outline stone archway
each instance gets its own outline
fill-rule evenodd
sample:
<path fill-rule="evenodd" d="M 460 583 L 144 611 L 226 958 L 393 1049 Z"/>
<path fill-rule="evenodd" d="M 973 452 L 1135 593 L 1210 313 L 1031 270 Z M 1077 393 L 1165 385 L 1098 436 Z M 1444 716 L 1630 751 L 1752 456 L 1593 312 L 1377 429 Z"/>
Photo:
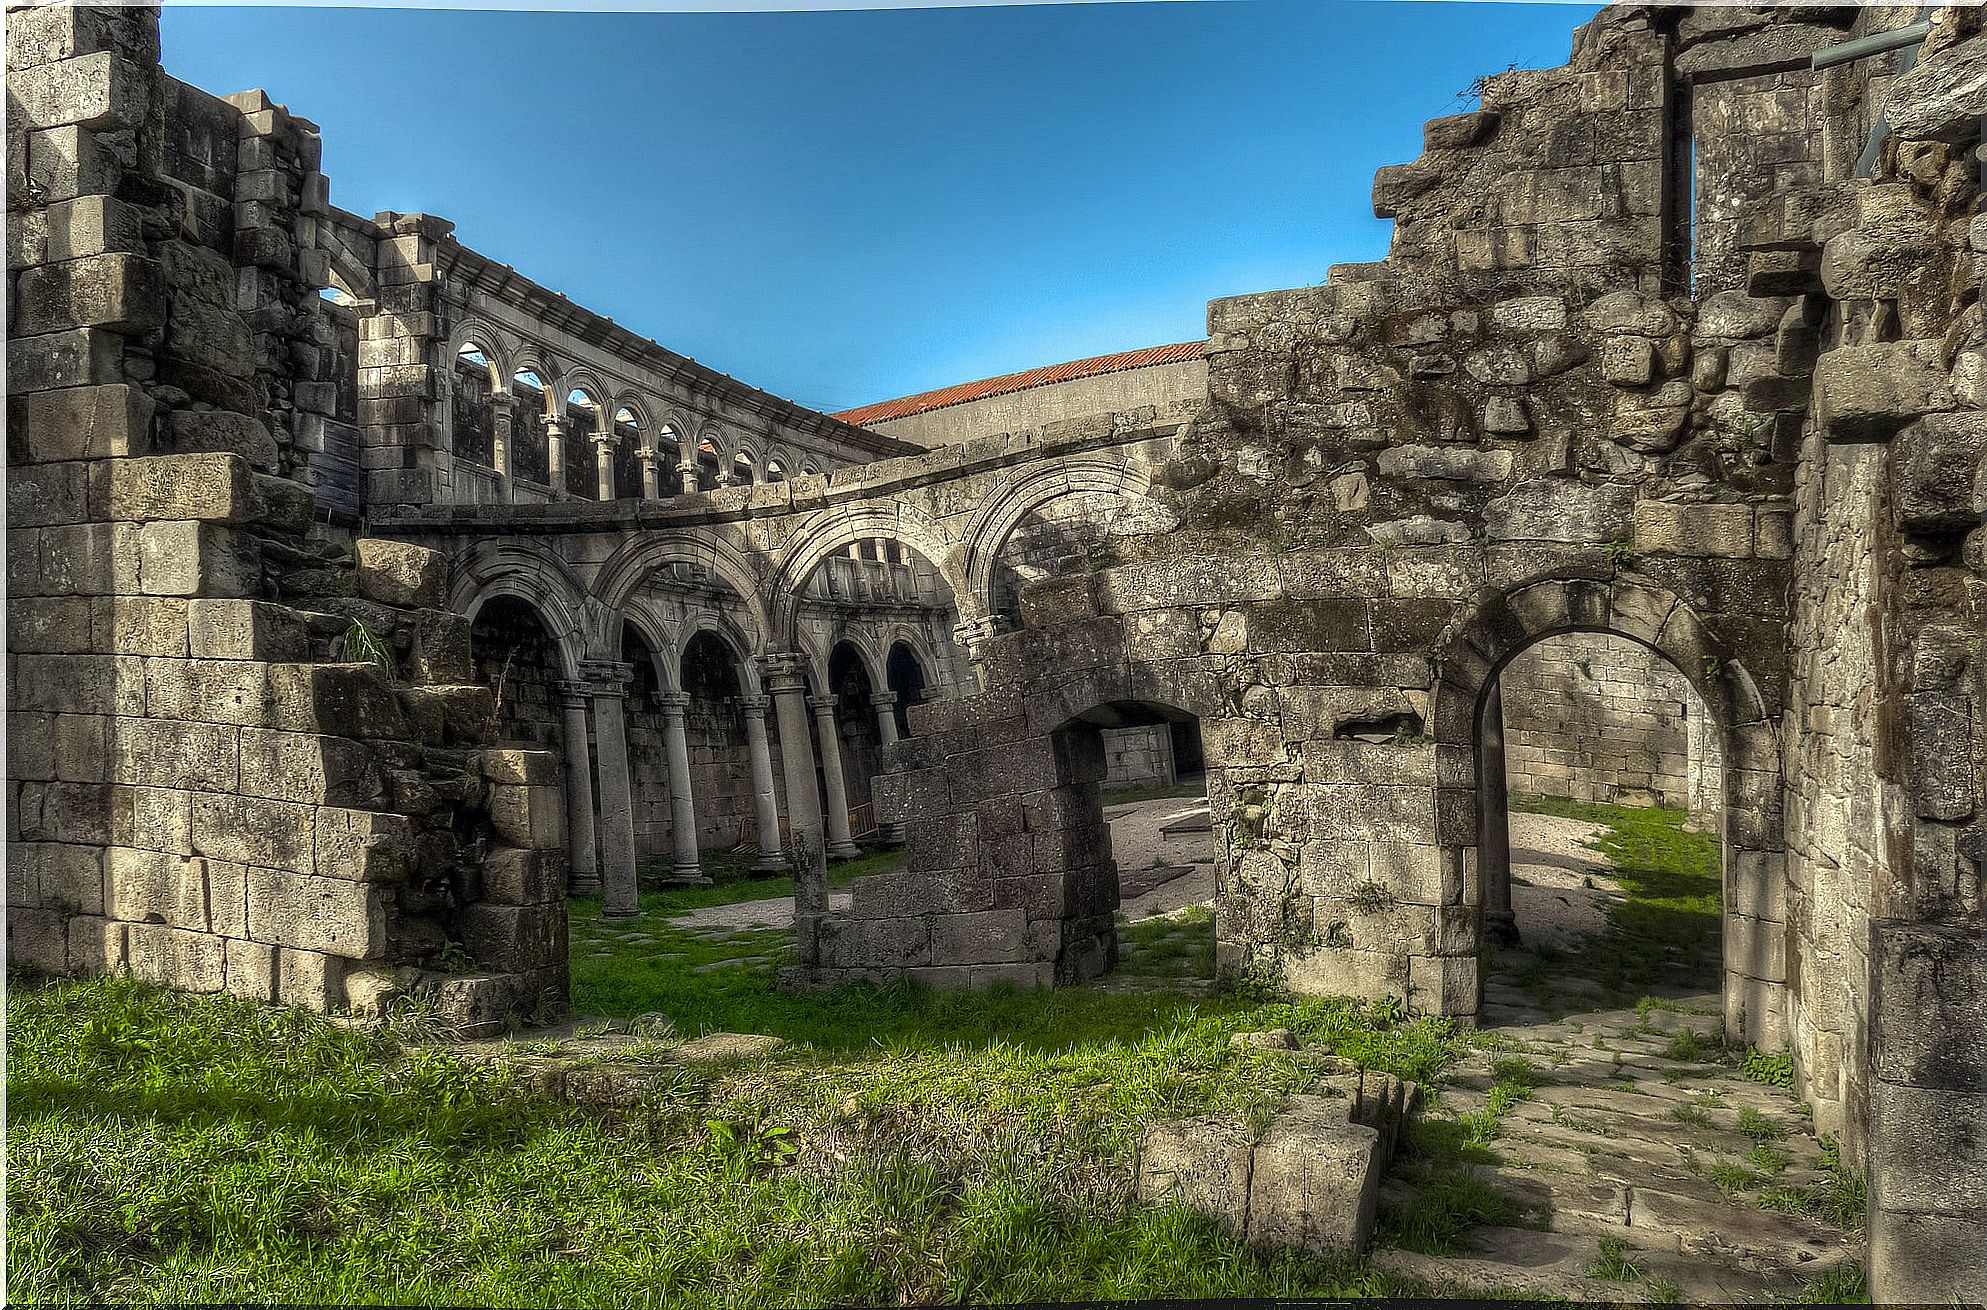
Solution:
<path fill-rule="evenodd" d="M 1727 1033 L 1773 1051 L 1788 1042 L 1781 773 L 1773 715 L 1742 652 L 1721 639 L 1677 596 L 1652 581 L 1623 571 L 1608 579 L 1543 579 L 1482 597 L 1446 634 L 1437 652 L 1438 675 L 1427 728 L 1435 746 L 1437 843 L 1445 866 L 1456 871 L 1468 906 L 1476 907 L 1480 880 L 1465 875 L 1479 856 L 1484 711 L 1499 672 L 1524 650 L 1549 637 L 1576 632 L 1609 633 L 1653 649 L 1684 675 L 1704 701 L 1710 725 L 1720 735 L 1724 761 L 1722 859 L 1723 864 L 1724 1006 Z"/>

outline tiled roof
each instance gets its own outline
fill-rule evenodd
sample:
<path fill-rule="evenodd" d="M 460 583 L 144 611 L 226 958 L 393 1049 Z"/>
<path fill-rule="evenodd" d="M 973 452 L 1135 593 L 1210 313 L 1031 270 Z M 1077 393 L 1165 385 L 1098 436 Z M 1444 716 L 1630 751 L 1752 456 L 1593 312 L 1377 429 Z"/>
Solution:
<path fill-rule="evenodd" d="M 859 426 L 902 418 L 972 401 L 1046 385 L 1149 366 L 1187 361 L 1205 357 L 1205 340 L 1147 348 L 1091 358 L 956 385 L 836 413 L 831 417 Z"/>

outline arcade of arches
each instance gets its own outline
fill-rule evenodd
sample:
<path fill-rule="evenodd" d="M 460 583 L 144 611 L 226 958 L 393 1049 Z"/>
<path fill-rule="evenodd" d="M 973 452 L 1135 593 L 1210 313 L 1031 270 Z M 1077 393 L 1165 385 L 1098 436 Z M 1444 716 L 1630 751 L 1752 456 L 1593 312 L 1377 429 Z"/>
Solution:
<path fill-rule="evenodd" d="M 1110 389 L 1128 403 L 926 450 L 765 393 L 620 328 L 464 245 L 441 217 L 332 207 L 315 127 L 255 91 L 220 99 L 162 74 L 155 10 L 46 4 L 10 12 L 10 218 L 8 702 L 10 959 L 334 1011 L 423 992 L 480 1027 L 566 1001 L 565 895 L 598 879 L 610 910 L 631 913 L 642 861 L 690 879 L 713 846 L 795 866 L 795 985 L 911 976 L 939 986 L 1060 985 L 1111 969 L 1121 882 L 1098 792 L 1112 764 L 1161 778 L 1195 740 L 1209 791 L 1218 979 L 1379 999 L 1467 1021 L 1481 1012 L 1486 921 L 1498 915 L 1498 794 L 1575 785 L 1694 810 L 1719 847 L 1722 997 L 1729 1036 L 1790 1057 L 1797 1091 L 1869 1184 L 1872 1290 L 1885 1299 L 1943 1302 L 1987 1283 L 1987 1144 L 1950 1126 L 1987 1123 L 1987 663 L 1987 338 L 1979 163 L 1987 46 L 1979 9 L 1610 7 L 1577 31 L 1567 65 L 1487 76 L 1474 108 L 1426 123 L 1420 157 L 1377 174 L 1372 207 L 1395 226 L 1385 260 L 1334 267 L 1324 283 L 1211 303 L 1203 393 L 1139 396 L 1136 371 Z M 858 880 L 831 912 L 823 865 L 870 831 L 905 844 L 903 869 Z M 1635 727 L 1649 755 L 1567 747 Z"/>

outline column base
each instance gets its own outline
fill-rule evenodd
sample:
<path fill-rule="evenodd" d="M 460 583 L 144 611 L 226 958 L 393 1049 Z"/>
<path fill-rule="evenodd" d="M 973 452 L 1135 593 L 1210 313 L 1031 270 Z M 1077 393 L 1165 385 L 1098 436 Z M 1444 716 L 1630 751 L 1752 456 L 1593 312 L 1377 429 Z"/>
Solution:
<path fill-rule="evenodd" d="M 791 871 L 791 861 L 781 852 L 763 853 L 750 867 L 751 871 L 762 873 L 783 873 Z"/>
<path fill-rule="evenodd" d="M 907 841 L 904 829 L 901 825 L 882 825 L 879 829 L 878 838 L 881 845 L 887 849 L 895 850 L 903 848 Z"/>
<path fill-rule="evenodd" d="M 569 877 L 568 895 L 573 896 L 586 896 L 600 893 L 605 885 L 598 874 L 576 874 Z"/>
<path fill-rule="evenodd" d="M 1518 947 L 1523 942 L 1512 911 L 1490 911 L 1483 914 L 1483 936 L 1486 943 L 1503 947 Z"/>
<path fill-rule="evenodd" d="M 602 913 L 603 919 L 620 920 L 634 919 L 643 917 L 643 911 L 638 908 L 632 909 L 604 909 Z"/>
<path fill-rule="evenodd" d="M 700 866 L 695 865 L 685 866 L 680 865 L 675 867 L 670 875 L 661 881 L 668 886 L 712 886 L 712 880 L 702 873 Z"/>
<path fill-rule="evenodd" d="M 827 853 L 829 857 L 837 859 L 846 859 L 858 857 L 862 854 L 861 848 L 852 842 L 830 843 L 827 848 Z"/>

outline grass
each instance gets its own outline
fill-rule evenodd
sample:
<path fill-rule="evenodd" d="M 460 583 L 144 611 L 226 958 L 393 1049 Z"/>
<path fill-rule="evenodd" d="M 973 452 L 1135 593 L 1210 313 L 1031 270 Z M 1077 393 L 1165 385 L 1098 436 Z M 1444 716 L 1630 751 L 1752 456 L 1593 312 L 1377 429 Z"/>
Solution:
<path fill-rule="evenodd" d="M 793 1044 L 756 1062 L 687 1066 L 642 1106 L 595 1112 L 538 1099 L 500 1073 L 309 1016 L 224 997 L 191 997 L 124 980 L 15 982 L 8 997 L 9 1270 L 16 1301 L 752 1306 L 1215 1296 L 1328 1297 L 1400 1294 L 1406 1288 L 1356 1262 L 1254 1253 L 1194 1213 L 1134 1201 L 1134 1159 L 1145 1127 L 1159 1119 L 1222 1112 L 1259 1124 L 1311 1075 L 1287 1054 L 1228 1047 L 1232 1032 L 1284 1027 L 1358 1062 L 1429 1083 L 1461 1052 L 1459 1033 L 1443 1019 L 1392 1020 L 1350 1002 L 1256 1000 L 1080 989 L 933 994 L 908 985 L 793 996 L 774 986 L 788 949 L 781 931 L 702 935 L 661 919 L 703 889 L 646 891 L 643 920 L 601 922 L 596 902 L 572 907 L 575 1012 L 649 1019 L 658 1032 L 753 1031 L 787 1036 Z"/>
<path fill-rule="evenodd" d="M 1494 965 L 1516 985 L 1544 999 L 1554 977 L 1582 977 L 1602 987 L 1596 1005 L 1624 1006 L 1648 1000 L 1656 1007 L 1677 1008 L 1647 995 L 1652 991 L 1688 988 L 1715 992 L 1721 985 L 1721 858 L 1717 836 L 1685 830 L 1686 812 L 1659 807 L 1633 807 L 1524 795 L 1510 798 L 1513 810 L 1572 818 L 1601 825 L 1603 829 L 1588 845 L 1611 864 L 1625 895 L 1606 902 L 1606 928 L 1578 951 L 1508 950 L 1497 952 Z"/>
<path fill-rule="evenodd" d="M 1158 799 L 1204 799 L 1208 791 L 1204 779 L 1196 780 L 1163 785 L 1135 784 L 1103 789 L 1100 796 L 1101 805 L 1112 806 Z"/>
<path fill-rule="evenodd" d="M 1639 1281 L 1643 1275 L 1642 1268 L 1629 1258 L 1626 1243 L 1618 1237 L 1601 1237 L 1598 1242 L 1598 1253 L 1585 1272 L 1586 1278 L 1603 1281 L 1626 1282 Z"/>
<path fill-rule="evenodd" d="M 1213 912 L 1207 906 L 1191 906 L 1170 915 L 1147 919 L 1135 924 L 1119 924 L 1119 972 L 1125 976 L 1212 979 L 1215 969 L 1215 937 Z"/>
<path fill-rule="evenodd" d="M 793 879 L 788 873 L 766 874 L 753 872 L 751 866 L 757 857 L 753 854 L 706 851 L 700 857 L 700 870 L 713 881 L 709 887 L 667 887 L 666 880 L 674 870 L 666 862 L 644 866 L 639 875 L 642 909 L 669 913 L 793 895 Z M 827 878 L 829 886 L 842 886 L 862 876 L 893 871 L 902 867 L 904 852 L 872 849 L 857 857 L 829 863 Z"/>

